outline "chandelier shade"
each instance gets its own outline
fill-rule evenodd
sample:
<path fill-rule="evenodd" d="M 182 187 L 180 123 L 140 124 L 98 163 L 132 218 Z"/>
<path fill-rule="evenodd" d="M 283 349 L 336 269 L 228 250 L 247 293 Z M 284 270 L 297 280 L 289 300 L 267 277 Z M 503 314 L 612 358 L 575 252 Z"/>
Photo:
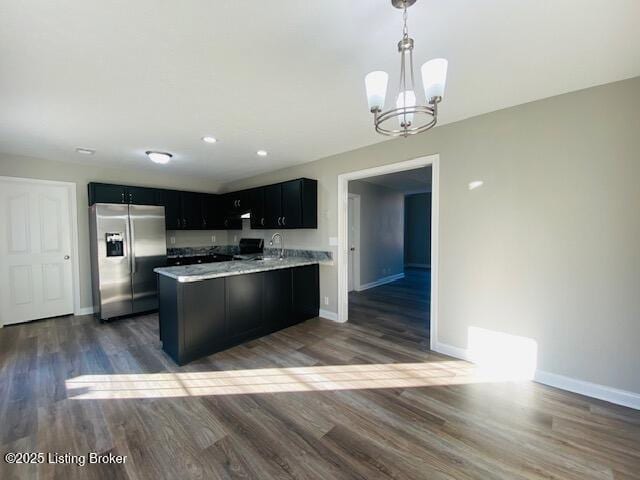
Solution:
<path fill-rule="evenodd" d="M 426 99 L 439 98 L 443 98 L 445 89 L 448 64 L 448 60 L 441 58 L 436 58 L 428 61 L 422 65 L 421 72 L 425 95 Z"/>
<path fill-rule="evenodd" d="M 396 106 L 398 109 L 402 109 L 403 114 L 398 116 L 398 120 L 400 124 L 400 127 L 404 127 L 406 125 L 410 126 L 413 122 L 414 114 L 411 108 L 416 106 L 416 97 L 414 91 L 410 90 L 405 90 L 407 91 L 400 92 L 397 99 Z"/>
<path fill-rule="evenodd" d="M 370 110 L 372 111 L 376 109 L 383 109 L 385 101 L 389 75 L 383 71 L 373 71 L 366 75 L 365 79 L 365 83 L 368 105 Z"/>
<path fill-rule="evenodd" d="M 444 96 L 448 63 L 443 57 L 430 60 L 423 64 L 421 68 L 423 90 L 425 94 L 426 104 L 418 104 L 416 96 L 413 61 L 414 40 L 408 35 L 407 18 L 407 9 L 417 0 L 392 0 L 392 6 L 403 10 L 403 34 L 397 46 L 401 57 L 400 66 L 400 78 L 398 92 L 394 108 L 384 111 L 384 107 L 388 84 L 389 76 L 385 71 L 373 71 L 365 76 L 365 84 L 368 106 L 374 117 L 374 127 L 378 133 L 389 136 L 406 136 L 424 132 L 435 126 L 437 122 L 438 106 Z M 399 122 L 399 128 L 390 127 L 387 122 L 394 118 Z"/>

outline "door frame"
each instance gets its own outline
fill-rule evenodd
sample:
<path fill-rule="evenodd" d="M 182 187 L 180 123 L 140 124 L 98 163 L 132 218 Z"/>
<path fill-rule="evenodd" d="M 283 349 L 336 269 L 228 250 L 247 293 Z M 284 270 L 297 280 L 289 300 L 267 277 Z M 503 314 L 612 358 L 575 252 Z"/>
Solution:
<path fill-rule="evenodd" d="M 29 183 L 39 185 L 52 185 L 66 187 L 70 210 L 69 218 L 71 233 L 71 243 L 72 279 L 73 301 L 73 315 L 79 315 L 93 313 L 93 308 L 86 309 L 82 309 L 80 297 L 79 245 L 78 236 L 78 210 L 76 190 L 77 184 L 73 182 L 56 181 L 31 178 L 4 176 L 0 176 L 0 182 L 6 181 L 20 183 Z M 91 310 L 90 312 L 83 310 Z"/>
<path fill-rule="evenodd" d="M 353 199 L 353 203 L 354 229 L 356 233 L 354 238 L 355 250 L 353 256 L 354 265 L 353 266 L 353 284 L 355 292 L 360 290 L 360 257 L 361 239 L 360 232 L 361 198 L 360 194 L 348 193 L 348 198 Z M 348 259 L 348 252 L 347 254 L 347 261 Z"/>
<path fill-rule="evenodd" d="M 439 154 L 433 154 L 395 163 L 380 166 L 346 173 L 338 175 L 338 240 L 337 259 L 338 281 L 338 304 L 337 321 L 345 323 L 348 319 L 348 186 L 349 181 L 380 175 L 415 169 L 427 166 L 432 166 L 432 194 L 431 245 L 431 264 L 430 335 L 431 350 L 437 344 L 438 295 L 438 270 L 439 258 L 438 254 L 439 226 Z"/>

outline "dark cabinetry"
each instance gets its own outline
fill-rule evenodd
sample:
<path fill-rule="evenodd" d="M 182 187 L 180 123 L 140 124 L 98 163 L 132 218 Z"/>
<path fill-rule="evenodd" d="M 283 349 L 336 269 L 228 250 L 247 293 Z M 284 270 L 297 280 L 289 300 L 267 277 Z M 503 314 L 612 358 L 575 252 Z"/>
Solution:
<path fill-rule="evenodd" d="M 246 212 L 250 210 L 249 205 L 249 191 L 244 190 L 244 191 L 233 192 L 223 195 L 224 201 L 225 209 L 227 213 L 235 213 L 240 214 Z"/>
<path fill-rule="evenodd" d="M 264 273 L 252 273 L 227 277 L 226 282 L 227 286 L 226 293 L 226 299 L 228 326 L 227 335 L 231 341 L 238 340 L 253 336 L 261 330 L 263 326 L 263 312 L 262 308 L 263 292 L 263 285 Z"/>
<path fill-rule="evenodd" d="M 277 184 L 264 187 L 264 200 L 265 228 L 276 228 L 281 226 L 282 198 L 282 193 L 281 184 Z"/>
<path fill-rule="evenodd" d="M 222 195 L 99 183 L 88 184 L 89 204 L 100 203 L 117 203 L 147 205 L 163 205 L 165 209 L 166 226 L 167 230 L 226 229 L 242 229 L 242 222 L 240 215 L 249 212 L 251 216 L 251 229 L 270 228 L 286 229 L 297 228 L 317 228 L 317 180 L 302 178 L 272 185 Z"/>
<path fill-rule="evenodd" d="M 264 187 L 264 200 L 265 228 L 317 228 L 317 181 L 309 179 L 298 179 Z"/>
<path fill-rule="evenodd" d="M 162 193 L 158 189 L 143 187 L 126 187 L 127 190 L 128 204 L 145 205 L 163 205 Z"/>
<path fill-rule="evenodd" d="M 291 325 L 295 322 L 291 319 L 292 305 L 292 269 L 280 269 L 264 272 L 264 321 L 266 330 L 270 333 Z"/>
<path fill-rule="evenodd" d="M 116 203 L 146 205 L 162 205 L 162 197 L 160 190 L 152 188 L 99 183 L 90 183 L 88 187 L 89 203 L 91 205 L 95 203 Z"/>
<path fill-rule="evenodd" d="M 198 358 L 235 345 L 245 340 L 267 334 L 317 316 L 319 312 L 319 269 L 316 265 L 245 274 L 193 282 L 181 283 L 169 277 L 159 274 L 160 307 L 159 312 L 162 347 L 178 364 L 182 365 Z"/>
<path fill-rule="evenodd" d="M 183 220 L 181 206 L 181 191 L 165 190 L 161 192 L 163 204 L 165 208 L 165 223 L 168 230 L 182 229 Z"/>
<path fill-rule="evenodd" d="M 201 194 L 192 192 L 185 192 L 170 190 L 161 190 L 162 203 L 165 208 L 165 222 L 167 230 L 192 229 L 202 229 L 204 225 L 204 220 L 202 204 Z"/>
<path fill-rule="evenodd" d="M 291 313 L 290 318 L 293 323 L 298 323 L 304 320 L 318 315 L 319 309 L 319 265 L 314 265 L 302 266 L 291 269 L 292 275 L 292 292 Z"/>
<path fill-rule="evenodd" d="M 192 192 L 181 192 L 181 206 L 183 222 L 182 229 L 203 229 L 202 201 L 201 200 L 201 194 Z"/>
<path fill-rule="evenodd" d="M 249 205 L 251 213 L 250 220 L 250 225 L 252 229 L 260 229 L 265 227 L 265 187 L 261 187 L 250 190 L 249 195 Z"/>

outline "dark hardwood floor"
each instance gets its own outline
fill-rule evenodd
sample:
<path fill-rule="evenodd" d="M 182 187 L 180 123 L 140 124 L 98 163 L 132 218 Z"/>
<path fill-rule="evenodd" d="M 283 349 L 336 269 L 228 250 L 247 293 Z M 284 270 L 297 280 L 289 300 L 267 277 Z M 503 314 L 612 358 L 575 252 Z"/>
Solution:
<path fill-rule="evenodd" d="M 0 460 L 0 479 L 21 478 L 242 479 L 297 478 L 320 479 L 640 479 L 640 412 L 528 382 L 486 382 L 476 377 L 473 365 L 428 351 L 428 279 L 425 272 L 409 271 L 405 280 L 351 295 L 350 322 L 344 325 L 317 318 L 288 329 L 211 356 L 181 368 L 173 364 L 159 349 L 156 314 L 100 325 L 90 316 L 58 318 L 0 329 L 0 443 L 2 456 L 7 452 L 53 452 L 83 455 L 92 451 L 128 455 L 124 465 L 9 465 Z"/>

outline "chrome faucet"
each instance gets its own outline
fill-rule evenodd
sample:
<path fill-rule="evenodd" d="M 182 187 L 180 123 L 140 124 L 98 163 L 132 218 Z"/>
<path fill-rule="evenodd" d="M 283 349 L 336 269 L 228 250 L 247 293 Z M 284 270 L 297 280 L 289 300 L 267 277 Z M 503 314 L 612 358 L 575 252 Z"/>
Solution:
<path fill-rule="evenodd" d="M 273 234 L 269 243 L 269 245 L 273 247 L 275 238 L 278 237 L 280 244 L 280 253 L 279 258 L 281 261 L 284 257 L 284 241 L 283 236 L 279 233 L 277 232 Z"/>

